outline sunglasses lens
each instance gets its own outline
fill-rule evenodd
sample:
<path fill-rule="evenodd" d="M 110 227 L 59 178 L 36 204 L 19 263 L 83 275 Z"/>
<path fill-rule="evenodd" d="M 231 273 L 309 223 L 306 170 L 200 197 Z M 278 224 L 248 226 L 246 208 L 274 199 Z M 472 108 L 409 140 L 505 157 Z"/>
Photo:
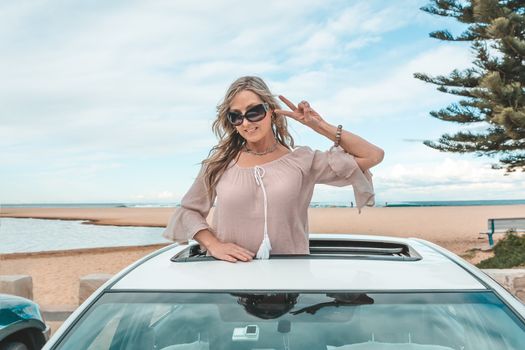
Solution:
<path fill-rule="evenodd" d="M 242 124 L 242 122 L 243 118 L 241 114 L 233 112 L 229 112 L 228 114 L 228 118 L 231 124 L 235 125 L 236 126 Z"/>
<path fill-rule="evenodd" d="M 261 120 L 265 117 L 266 113 L 266 110 L 263 104 L 261 104 L 254 107 L 248 111 L 247 111 L 245 116 L 249 121 L 254 122 Z"/>
<path fill-rule="evenodd" d="M 238 126 L 242 124 L 244 118 L 251 122 L 256 122 L 261 120 L 265 117 L 267 110 L 267 106 L 264 104 L 260 104 L 253 107 L 246 112 L 244 116 L 237 112 L 229 112 L 227 116 L 230 123 L 234 125 L 234 126 Z"/>

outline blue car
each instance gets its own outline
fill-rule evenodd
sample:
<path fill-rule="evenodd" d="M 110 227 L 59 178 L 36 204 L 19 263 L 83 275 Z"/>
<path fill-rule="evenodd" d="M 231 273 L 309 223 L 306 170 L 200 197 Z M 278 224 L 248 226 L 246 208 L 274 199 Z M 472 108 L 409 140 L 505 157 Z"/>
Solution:
<path fill-rule="evenodd" d="M 41 349 L 49 337 L 50 329 L 45 323 L 37 304 L 30 300 L 12 295 L 0 294 L 0 350 L 37 350 Z"/>

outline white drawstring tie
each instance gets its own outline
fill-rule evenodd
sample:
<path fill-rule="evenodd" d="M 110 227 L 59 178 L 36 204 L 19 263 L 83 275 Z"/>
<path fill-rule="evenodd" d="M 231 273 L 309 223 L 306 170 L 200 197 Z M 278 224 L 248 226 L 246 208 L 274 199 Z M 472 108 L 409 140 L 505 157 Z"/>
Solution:
<path fill-rule="evenodd" d="M 254 173 L 256 184 L 262 188 L 264 201 L 264 232 L 263 239 L 256 255 L 256 259 L 269 259 L 271 249 L 272 249 L 270 241 L 267 230 L 267 197 L 266 192 L 262 178 L 263 179 L 265 172 L 264 168 L 255 165 L 254 169 Z"/>

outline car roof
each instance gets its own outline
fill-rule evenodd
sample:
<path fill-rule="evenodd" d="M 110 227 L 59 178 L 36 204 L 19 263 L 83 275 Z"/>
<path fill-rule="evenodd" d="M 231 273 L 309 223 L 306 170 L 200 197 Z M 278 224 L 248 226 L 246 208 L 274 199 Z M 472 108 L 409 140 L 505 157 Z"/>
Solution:
<path fill-rule="evenodd" d="M 486 286 L 459 264 L 422 240 L 417 239 L 341 234 L 310 234 L 311 243 L 320 240 L 346 244 L 398 244 L 409 248 L 412 255 L 407 258 L 391 259 L 381 256 L 370 256 L 365 253 L 349 256 L 341 254 L 319 256 L 298 256 L 294 258 L 274 258 L 267 260 L 254 260 L 248 263 L 232 263 L 210 259 L 188 259 L 183 262 L 175 262 L 171 260 L 174 255 L 181 254 L 189 246 L 174 244 L 144 259 L 116 279 L 108 288 L 114 291 L 130 290 L 139 291 L 223 291 L 239 290 L 262 291 L 266 290 L 279 291 L 315 291 L 338 290 L 373 291 L 414 291 L 487 290 Z"/>

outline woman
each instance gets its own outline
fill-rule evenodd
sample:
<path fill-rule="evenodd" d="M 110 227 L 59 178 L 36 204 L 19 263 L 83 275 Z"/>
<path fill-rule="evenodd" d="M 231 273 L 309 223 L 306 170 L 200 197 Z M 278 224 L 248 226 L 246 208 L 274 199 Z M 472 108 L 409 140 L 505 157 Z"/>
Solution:
<path fill-rule="evenodd" d="M 222 103 L 218 105 L 217 117 L 212 128 L 220 140 L 203 162 L 201 169 L 194 183 L 181 201 L 181 207 L 175 211 L 163 235 L 180 243 L 194 238 L 212 257 L 232 262 L 268 258 L 270 254 L 309 254 L 308 227 L 308 209 L 315 184 L 320 183 L 338 186 L 353 185 L 359 213 L 364 205 L 374 205 L 374 195 L 371 174 L 368 169 L 381 162 L 384 154 L 383 150 L 356 135 L 329 124 L 304 100 L 296 106 L 283 96 L 278 96 L 292 111 L 279 109 L 279 102 L 271 93 L 264 81 L 258 77 L 246 76 L 238 79 L 230 86 Z M 323 152 L 304 147 L 293 148 L 293 139 L 287 131 L 287 117 L 292 118 L 335 142 L 329 151 Z M 215 200 L 216 204 L 212 225 L 208 225 L 206 218 Z"/>

